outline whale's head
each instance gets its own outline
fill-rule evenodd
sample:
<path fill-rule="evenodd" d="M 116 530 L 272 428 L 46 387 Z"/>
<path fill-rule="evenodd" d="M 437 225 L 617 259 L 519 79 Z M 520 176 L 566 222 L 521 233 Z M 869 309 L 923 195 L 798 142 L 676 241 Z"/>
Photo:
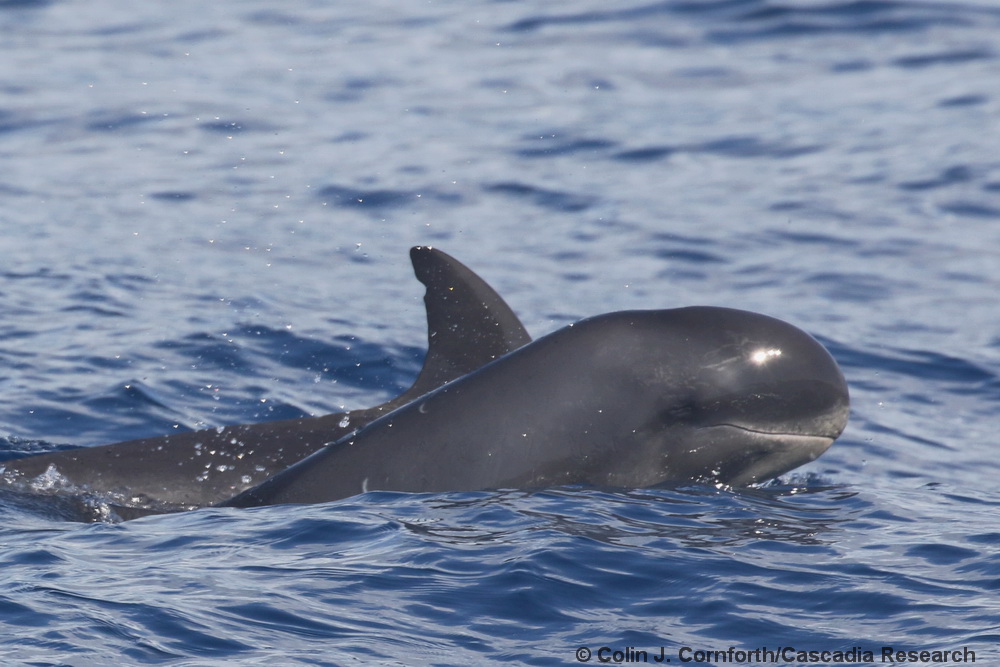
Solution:
<path fill-rule="evenodd" d="M 671 310 L 618 313 L 620 327 L 631 329 L 621 340 L 630 340 L 629 364 L 634 370 L 632 396 L 642 395 L 642 427 L 636 431 L 646 436 L 642 457 L 663 480 L 692 479 L 742 485 L 767 480 L 815 459 L 826 450 L 843 431 L 849 416 L 849 392 L 844 376 L 830 353 L 809 334 L 783 321 L 760 314 L 725 308 L 692 307 Z"/>

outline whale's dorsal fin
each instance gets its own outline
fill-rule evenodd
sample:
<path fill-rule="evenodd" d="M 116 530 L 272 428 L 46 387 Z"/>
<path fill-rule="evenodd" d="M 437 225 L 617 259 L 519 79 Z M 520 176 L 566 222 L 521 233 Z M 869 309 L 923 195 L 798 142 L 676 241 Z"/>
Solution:
<path fill-rule="evenodd" d="M 409 251 L 416 278 L 426 286 L 425 301 L 428 329 L 428 350 L 422 370 L 412 387 L 391 403 L 402 405 L 459 377 L 475 370 L 489 362 L 531 341 L 530 336 L 517 317 L 496 291 L 471 270 L 444 252 L 427 246 L 416 246 Z"/>

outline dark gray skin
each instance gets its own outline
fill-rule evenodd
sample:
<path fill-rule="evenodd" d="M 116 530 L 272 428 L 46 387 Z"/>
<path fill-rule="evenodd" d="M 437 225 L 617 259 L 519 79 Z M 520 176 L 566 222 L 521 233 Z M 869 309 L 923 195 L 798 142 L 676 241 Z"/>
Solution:
<path fill-rule="evenodd" d="M 492 288 L 468 268 L 441 251 L 419 246 L 409 251 L 416 276 L 426 287 L 425 302 L 428 325 L 428 351 L 422 371 L 411 388 L 396 398 L 376 407 L 317 417 L 232 426 L 56 452 L 0 463 L 0 484 L 6 480 L 12 490 L 36 494 L 82 495 L 109 504 L 121 518 L 184 510 L 216 504 L 258 484 L 300 460 L 383 415 L 456 378 L 466 374 L 530 341 L 529 335 L 513 312 Z M 44 489 L 36 482 L 52 465 L 61 478 L 54 488 Z"/>
<path fill-rule="evenodd" d="M 525 489 L 574 484 L 624 488 L 650 487 L 666 482 L 691 481 L 744 485 L 767 480 L 817 458 L 841 434 L 849 418 L 849 391 L 839 367 L 820 343 L 790 324 L 759 314 L 715 307 L 693 307 L 673 310 L 616 312 L 584 320 L 533 342 L 368 424 L 221 506 L 245 507 L 285 503 L 320 503 L 370 491 L 435 492 L 511 488 Z"/>

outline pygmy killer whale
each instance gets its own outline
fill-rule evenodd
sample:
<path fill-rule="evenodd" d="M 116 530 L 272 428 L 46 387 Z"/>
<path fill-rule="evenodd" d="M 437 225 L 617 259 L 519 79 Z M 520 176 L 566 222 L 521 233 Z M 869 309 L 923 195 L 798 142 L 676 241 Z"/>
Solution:
<path fill-rule="evenodd" d="M 583 320 L 528 344 L 385 415 L 221 505 L 235 507 L 330 501 L 369 491 L 437 492 L 581 484 L 632 489 L 685 480 L 742 486 L 769 479 L 819 457 L 843 431 L 849 415 L 848 389 L 843 375 L 828 351 L 808 334 L 783 321 L 755 313 L 716 307 L 690 307 L 670 310 L 616 312 Z"/>
<path fill-rule="evenodd" d="M 5 462 L 0 480 L 21 488 L 52 473 L 60 483 L 44 487 L 92 495 L 110 504 L 122 518 L 212 505 L 230 507 L 325 502 L 369 491 L 438 492 L 579 484 L 632 488 L 687 481 L 742 485 L 768 480 L 818 457 L 841 434 L 849 416 L 848 388 L 839 367 L 823 346 L 799 328 L 765 315 L 725 308 L 703 307 L 609 313 L 583 320 L 532 342 L 519 321 L 499 296 L 475 274 L 440 251 L 415 247 L 410 254 L 418 277 L 426 286 L 429 349 L 423 368 L 411 390 L 375 408 L 313 418 L 229 427 L 53 453 Z"/>
<path fill-rule="evenodd" d="M 0 483 L 8 482 L 8 489 L 66 497 L 77 495 L 109 505 L 123 519 L 154 513 L 173 512 L 216 504 L 256 485 L 299 460 L 386 413 L 531 341 L 528 333 L 501 297 L 481 278 L 446 253 L 429 247 L 415 247 L 409 252 L 416 277 L 427 287 L 424 299 L 428 326 L 428 350 L 421 372 L 410 389 L 390 401 L 371 408 L 307 418 L 222 427 L 43 454 L 0 463 Z M 76 505 L 85 516 L 93 502 Z"/>

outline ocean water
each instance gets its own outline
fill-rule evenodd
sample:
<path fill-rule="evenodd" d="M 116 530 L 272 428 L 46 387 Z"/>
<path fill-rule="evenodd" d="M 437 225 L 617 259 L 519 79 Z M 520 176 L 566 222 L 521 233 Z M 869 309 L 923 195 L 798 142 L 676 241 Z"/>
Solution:
<path fill-rule="evenodd" d="M 664 653 L 675 664 L 818 664 L 920 662 L 919 650 L 990 665 L 1000 659 L 1000 468 L 995 445 L 1000 394 L 1000 7 L 988 2 L 758 0 L 354 3 L 291 2 L 142 3 L 23 0 L 0 5 L 0 458 L 212 426 L 308 415 L 372 405 L 405 390 L 419 369 L 425 345 L 422 292 L 408 265 L 408 246 L 432 243 L 460 259 L 497 288 L 536 337 L 586 316 L 614 310 L 702 304 L 739 307 L 783 318 L 814 334 L 838 358 L 852 390 L 852 419 L 842 438 L 819 460 L 760 488 L 733 490 L 697 486 L 616 492 L 570 489 L 422 495 L 372 493 L 324 505 L 202 510 L 119 523 L 76 524 L 0 502 L 0 660 L 6 665 L 408 665 L 640 663 Z"/>

